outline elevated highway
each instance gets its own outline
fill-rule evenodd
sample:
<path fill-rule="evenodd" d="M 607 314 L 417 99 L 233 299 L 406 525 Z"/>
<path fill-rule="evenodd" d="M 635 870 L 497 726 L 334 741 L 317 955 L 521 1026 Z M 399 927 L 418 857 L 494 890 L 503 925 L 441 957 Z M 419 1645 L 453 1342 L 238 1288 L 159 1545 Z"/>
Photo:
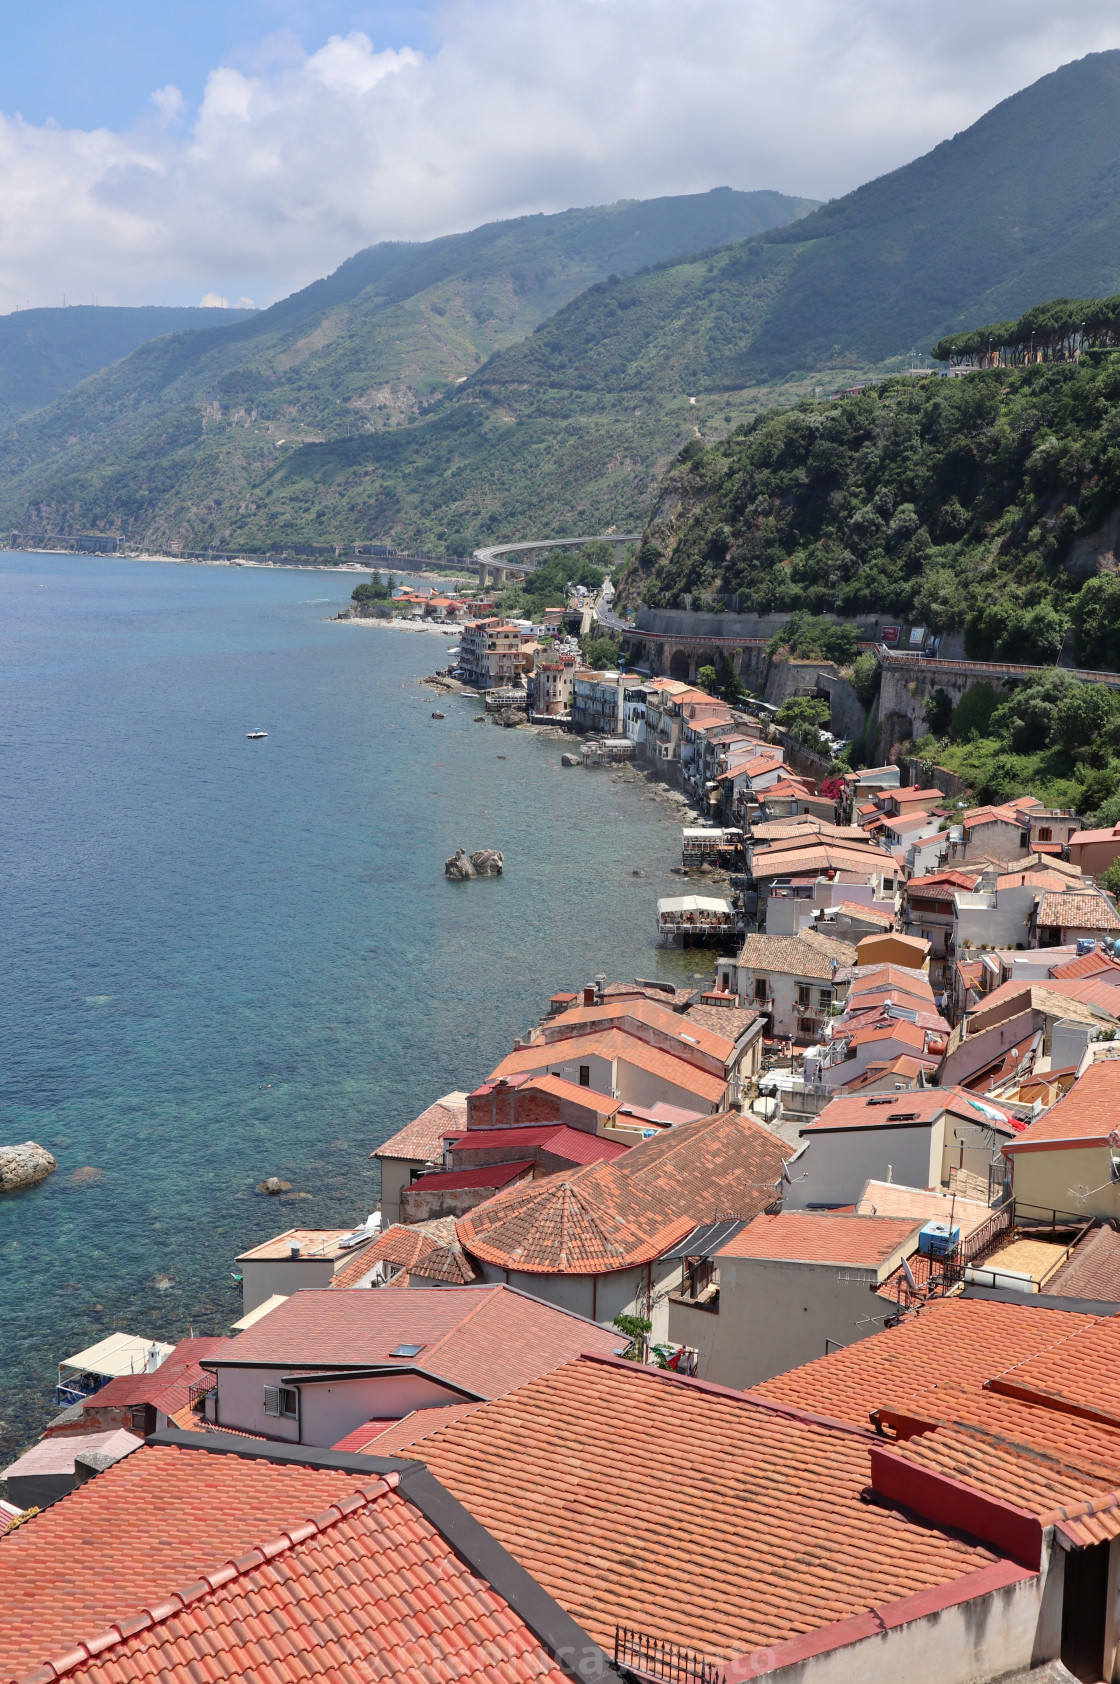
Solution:
<path fill-rule="evenodd" d="M 622 560 L 626 546 L 639 540 L 640 533 L 613 533 L 572 538 L 523 541 L 481 548 L 472 552 L 472 560 L 477 566 L 480 586 L 484 588 L 491 584 L 502 586 L 510 572 L 532 572 L 549 550 L 574 550 L 591 543 L 608 543 L 612 548 L 616 565 Z"/>

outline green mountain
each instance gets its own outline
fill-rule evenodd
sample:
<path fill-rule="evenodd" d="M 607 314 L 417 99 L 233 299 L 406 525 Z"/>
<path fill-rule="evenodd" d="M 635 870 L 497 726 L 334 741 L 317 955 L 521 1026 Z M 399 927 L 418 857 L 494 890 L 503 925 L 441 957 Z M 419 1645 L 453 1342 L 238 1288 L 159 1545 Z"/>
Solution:
<path fill-rule="evenodd" d="M 242 310 L 216 311 L 212 308 L 71 306 L 64 308 L 35 308 L 0 316 L 0 429 L 29 412 L 44 407 L 93 374 L 124 357 L 148 340 L 168 334 L 240 320 L 253 312 Z"/>
<path fill-rule="evenodd" d="M 765 405 L 903 368 L 914 345 L 923 350 L 952 329 L 1014 314 L 1053 294 L 1113 293 L 1120 284 L 1120 53 L 1111 51 L 1070 64 L 1008 100 L 928 155 L 792 223 L 732 245 L 588 288 L 517 343 L 501 351 L 408 427 L 381 436 L 333 437 L 293 453 L 261 479 L 223 529 L 231 540 L 254 545 L 317 531 L 342 537 L 364 531 L 458 550 L 473 542 L 641 523 L 666 461 L 691 438 L 710 442 Z"/>
<path fill-rule="evenodd" d="M 361 506 L 338 510 L 338 496 L 327 497 L 325 511 L 302 509 L 284 532 L 256 534 L 251 519 L 257 486 L 275 471 L 278 456 L 310 441 L 378 438 L 414 417 L 455 382 L 462 382 L 497 350 L 522 338 L 585 287 L 607 276 L 737 240 L 812 210 L 813 202 L 769 192 L 744 193 L 719 188 L 709 193 L 526 217 L 421 244 L 386 243 L 361 252 L 325 279 L 237 324 L 152 341 L 17 427 L 0 445 L 0 516 L 8 525 L 41 531 L 116 530 L 150 543 L 226 541 L 380 536 Z"/>
<path fill-rule="evenodd" d="M 762 416 L 715 446 L 688 445 L 669 470 L 635 562 L 623 582 L 619 601 L 659 606 L 858 615 L 869 610 L 963 636 L 966 655 L 1052 665 L 1063 652 L 1084 668 L 1120 669 L 1120 352 L 1099 349 L 1077 360 L 977 371 L 957 379 L 896 377 L 836 402 L 808 403 Z"/>

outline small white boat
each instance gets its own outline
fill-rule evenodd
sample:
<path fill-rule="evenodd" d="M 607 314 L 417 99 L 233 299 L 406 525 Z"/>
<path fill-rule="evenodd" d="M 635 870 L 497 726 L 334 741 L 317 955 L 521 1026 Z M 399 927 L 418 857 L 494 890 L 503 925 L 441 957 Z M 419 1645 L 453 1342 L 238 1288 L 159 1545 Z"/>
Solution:
<path fill-rule="evenodd" d="M 258 730 L 259 731 L 250 731 L 247 735 L 247 740 L 257 740 L 266 738 L 268 734 L 267 732 Z"/>

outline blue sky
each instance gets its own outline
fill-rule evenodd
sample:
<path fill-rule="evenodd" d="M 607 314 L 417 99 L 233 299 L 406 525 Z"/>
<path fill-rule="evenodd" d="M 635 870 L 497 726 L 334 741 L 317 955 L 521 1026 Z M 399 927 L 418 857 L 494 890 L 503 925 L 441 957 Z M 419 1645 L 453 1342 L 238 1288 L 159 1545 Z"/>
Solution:
<path fill-rule="evenodd" d="M 65 126 L 127 128 L 143 113 L 154 90 L 171 82 L 194 104 L 201 97 L 208 73 L 220 62 L 248 65 L 297 49 L 312 51 L 332 34 L 359 30 L 369 34 L 377 46 L 429 46 L 428 5 L 406 0 L 244 0 L 7 0 L 0 37 L 0 109 L 37 125 L 53 119 Z"/>
<path fill-rule="evenodd" d="M 105 303 L 273 302 L 380 239 L 424 239 L 523 213 L 733 187 L 832 198 L 927 151 L 1005 97 L 1075 57 L 1120 46 L 1120 6 L 1110 0 L 834 0 L 108 0 L 5 0 L 0 22 L 0 310 L 96 298 Z"/>

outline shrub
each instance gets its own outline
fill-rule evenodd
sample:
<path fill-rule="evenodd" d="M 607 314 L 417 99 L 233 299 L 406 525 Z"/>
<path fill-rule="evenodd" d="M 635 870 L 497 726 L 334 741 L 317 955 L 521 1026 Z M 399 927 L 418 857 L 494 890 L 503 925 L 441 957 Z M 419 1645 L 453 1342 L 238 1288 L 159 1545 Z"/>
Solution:
<path fill-rule="evenodd" d="M 981 683 L 971 687 L 953 710 L 949 725 L 950 734 L 955 741 L 963 741 L 986 736 L 999 699 L 990 684 Z"/>
<path fill-rule="evenodd" d="M 851 682 L 858 698 L 865 709 L 869 709 L 879 691 L 881 682 L 881 669 L 875 656 L 868 651 L 857 656 L 853 666 Z"/>

